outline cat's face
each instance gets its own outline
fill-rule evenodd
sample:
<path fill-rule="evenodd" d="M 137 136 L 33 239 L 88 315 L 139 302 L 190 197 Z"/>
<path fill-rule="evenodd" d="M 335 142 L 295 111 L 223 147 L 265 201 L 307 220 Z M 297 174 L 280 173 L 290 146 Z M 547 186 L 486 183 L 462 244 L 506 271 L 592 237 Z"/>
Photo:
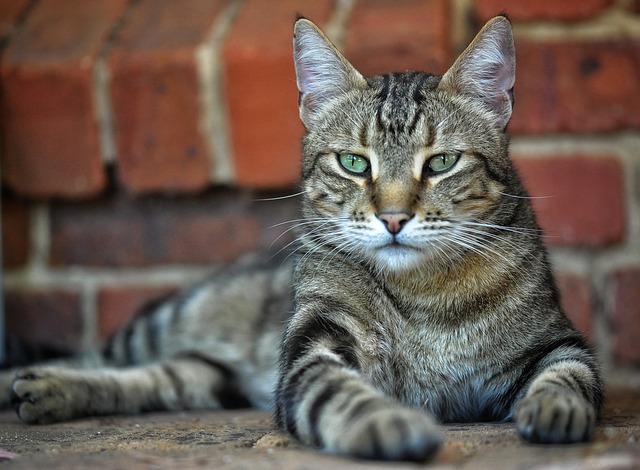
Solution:
<path fill-rule="evenodd" d="M 307 129 L 303 144 L 303 188 L 305 195 L 306 232 L 320 244 L 367 261 L 384 270 L 404 270 L 439 261 L 447 263 L 466 252 L 477 252 L 490 232 L 487 226 L 503 224 L 510 209 L 505 195 L 514 176 L 507 154 L 507 138 L 503 131 L 510 114 L 512 81 L 500 79 L 510 87 L 488 104 L 477 98 L 469 99 L 457 81 L 465 66 L 463 55 L 443 78 L 420 73 L 391 74 L 366 80 L 358 74 L 321 34 L 307 22 L 296 30 L 296 64 L 301 95 L 301 116 Z M 311 52 L 319 63 L 310 62 Z"/>

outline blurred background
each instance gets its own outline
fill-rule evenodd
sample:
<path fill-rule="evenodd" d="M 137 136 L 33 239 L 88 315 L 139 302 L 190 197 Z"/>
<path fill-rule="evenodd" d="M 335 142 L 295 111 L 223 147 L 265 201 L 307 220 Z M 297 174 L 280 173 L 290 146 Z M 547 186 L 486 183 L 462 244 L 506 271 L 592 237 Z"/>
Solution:
<path fill-rule="evenodd" d="M 551 252 L 563 306 L 575 325 L 589 336 L 610 375 L 623 379 L 640 370 L 640 16 L 640 0 L 393 0 L 278 0 L 0 0 L 0 150 L 2 181 L 2 237 L 5 355 L 16 361 L 25 355 L 78 352 L 97 346 L 147 301 L 198 280 L 245 253 L 288 243 L 287 222 L 298 217 L 296 197 L 279 199 L 296 193 L 302 127 L 297 118 L 297 93 L 291 55 L 292 26 L 298 12 L 319 24 L 365 75 L 412 69 L 443 73 L 488 18 L 505 11 L 513 22 L 517 49 L 516 105 L 511 124 L 512 156 L 531 194 Z"/>

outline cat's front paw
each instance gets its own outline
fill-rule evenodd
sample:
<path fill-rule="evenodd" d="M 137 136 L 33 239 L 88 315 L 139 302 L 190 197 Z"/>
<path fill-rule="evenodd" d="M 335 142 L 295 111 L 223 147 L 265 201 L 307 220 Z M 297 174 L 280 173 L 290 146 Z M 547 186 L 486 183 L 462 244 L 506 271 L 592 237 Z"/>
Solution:
<path fill-rule="evenodd" d="M 341 454 L 365 459 L 388 460 L 425 461 L 435 453 L 441 444 L 441 439 L 437 424 L 427 415 L 420 411 L 400 408 L 378 410 L 360 418 L 336 438 L 328 450 Z"/>
<path fill-rule="evenodd" d="M 581 397 L 572 392 L 546 391 L 541 390 L 536 393 L 523 399 L 517 407 L 515 414 L 516 427 L 523 438 L 531 443 L 572 443 L 585 442 L 591 439 L 595 428 L 596 414 L 594 407 Z"/>
<path fill-rule="evenodd" d="M 66 420 L 74 417 L 72 412 L 74 399 L 70 392 L 70 384 L 65 380 L 64 375 L 54 368 L 36 367 L 19 370 L 13 381 L 11 389 L 12 393 L 12 402 L 19 417 L 24 421 L 31 424 L 42 424 Z"/>

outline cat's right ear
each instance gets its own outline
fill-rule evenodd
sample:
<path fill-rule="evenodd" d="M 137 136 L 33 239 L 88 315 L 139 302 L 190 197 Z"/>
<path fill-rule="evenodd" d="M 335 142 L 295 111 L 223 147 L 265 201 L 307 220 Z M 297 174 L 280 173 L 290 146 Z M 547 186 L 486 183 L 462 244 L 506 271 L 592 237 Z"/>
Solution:
<path fill-rule="evenodd" d="M 294 60 L 299 96 L 299 105 L 300 117 L 307 129 L 311 126 L 328 103 L 338 96 L 355 87 L 366 87 L 366 79 L 349 63 L 316 25 L 307 19 L 301 18 L 295 24 L 293 44 Z"/>

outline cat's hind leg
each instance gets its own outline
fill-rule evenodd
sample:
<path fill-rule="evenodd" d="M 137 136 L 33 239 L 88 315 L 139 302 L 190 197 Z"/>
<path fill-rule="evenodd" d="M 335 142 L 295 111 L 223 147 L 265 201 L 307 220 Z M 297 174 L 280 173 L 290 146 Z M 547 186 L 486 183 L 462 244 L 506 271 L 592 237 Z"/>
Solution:
<path fill-rule="evenodd" d="M 228 408 L 251 405 L 240 393 L 233 375 L 227 367 L 200 356 L 187 356 L 141 366 L 123 368 L 85 369 L 75 369 L 60 367 L 33 367 L 20 370 L 13 381 L 12 388 L 14 406 L 20 418 L 27 423 L 39 424 L 61 421 L 88 416 L 115 414 L 133 414 L 146 411 Z"/>

